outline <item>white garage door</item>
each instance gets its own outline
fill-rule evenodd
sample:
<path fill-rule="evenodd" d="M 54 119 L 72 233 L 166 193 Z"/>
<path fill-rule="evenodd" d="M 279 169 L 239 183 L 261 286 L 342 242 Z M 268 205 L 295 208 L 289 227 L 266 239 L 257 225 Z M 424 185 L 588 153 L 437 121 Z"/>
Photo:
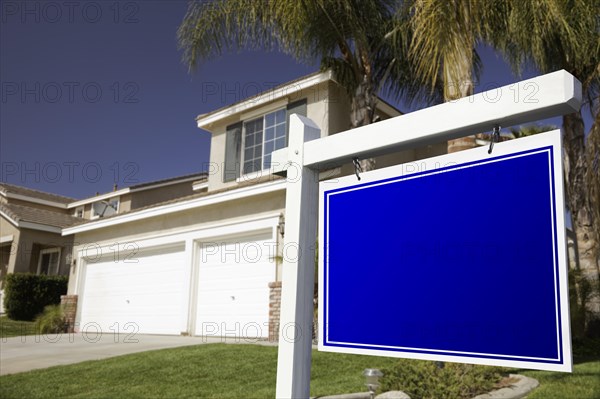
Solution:
<path fill-rule="evenodd" d="M 83 286 L 80 325 L 80 330 L 92 332 L 98 329 L 104 332 L 113 333 L 118 331 L 124 334 L 134 332 L 156 334 L 179 334 L 186 329 L 186 307 L 184 303 L 188 289 L 184 254 L 184 243 L 166 248 L 141 250 L 129 259 L 116 262 L 113 256 L 95 263 L 87 263 L 85 273 L 85 281 Z"/>
<path fill-rule="evenodd" d="M 268 337 L 269 305 L 269 283 L 275 280 L 275 265 L 274 256 L 275 246 L 271 233 L 262 233 L 227 241 L 221 240 L 203 243 L 200 249 L 198 272 L 198 290 L 196 311 L 196 335 L 240 337 Z"/>

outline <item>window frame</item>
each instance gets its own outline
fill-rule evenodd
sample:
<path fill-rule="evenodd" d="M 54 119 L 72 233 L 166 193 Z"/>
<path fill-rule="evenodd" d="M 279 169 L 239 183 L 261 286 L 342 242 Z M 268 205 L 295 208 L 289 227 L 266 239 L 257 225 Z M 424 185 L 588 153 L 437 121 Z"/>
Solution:
<path fill-rule="evenodd" d="M 81 218 L 84 218 L 85 213 L 85 209 L 84 206 L 79 206 L 75 208 L 75 211 L 73 216 Z M 81 216 L 79 216 L 79 213 L 81 213 Z"/>
<path fill-rule="evenodd" d="M 48 248 L 40 250 L 39 253 L 38 260 L 37 275 L 41 275 L 41 272 L 43 255 L 53 253 L 57 253 L 57 260 L 56 269 L 53 274 L 51 269 L 50 271 L 50 265 L 48 265 L 48 271 L 47 276 L 59 275 L 61 260 L 61 247 L 54 247 L 52 248 Z"/>
<path fill-rule="evenodd" d="M 106 200 L 100 200 L 92 202 L 91 204 L 90 219 L 99 219 L 104 217 L 106 216 L 97 215 L 95 212 L 94 204 L 98 203 L 99 202 L 107 202 L 109 203 L 115 200 L 117 201 L 117 206 L 115 211 L 115 215 L 119 213 L 120 205 L 120 196 L 115 196 L 117 197 L 112 197 Z"/>
<path fill-rule="evenodd" d="M 256 178 L 262 176 L 265 170 L 269 169 L 264 166 L 265 160 L 265 143 L 266 145 L 267 116 L 273 114 L 275 119 L 275 113 L 283 111 L 283 123 L 274 123 L 271 127 L 276 130 L 278 126 L 283 125 L 284 133 L 283 137 L 287 144 L 287 126 L 288 122 L 287 113 L 287 108 L 284 106 L 256 116 L 243 121 L 241 134 L 240 163 L 240 175 L 236 180 L 238 182 Z M 246 125 L 258 120 L 262 120 L 262 135 L 261 146 L 260 169 L 249 172 L 245 172 L 246 154 Z M 279 138 L 274 131 L 274 138 L 267 141 L 274 142 Z M 268 155 L 272 154 L 275 149 L 273 149 Z"/>

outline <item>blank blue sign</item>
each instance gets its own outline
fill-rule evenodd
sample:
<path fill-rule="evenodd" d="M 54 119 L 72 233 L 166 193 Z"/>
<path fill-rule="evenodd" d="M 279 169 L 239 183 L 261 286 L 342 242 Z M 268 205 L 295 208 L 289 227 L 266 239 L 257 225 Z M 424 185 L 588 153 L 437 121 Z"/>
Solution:
<path fill-rule="evenodd" d="M 492 155 L 482 148 L 364 174 L 360 182 L 354 177 L 321 184 L 321 229 L 323 261 L 320 270 L 321 350 L 555 370 L 570 371 L 571 363 L 566 277 L 564 218 L 559 132 L 553 132 L 531 140 L 524 139 L 497 145 Z"/>

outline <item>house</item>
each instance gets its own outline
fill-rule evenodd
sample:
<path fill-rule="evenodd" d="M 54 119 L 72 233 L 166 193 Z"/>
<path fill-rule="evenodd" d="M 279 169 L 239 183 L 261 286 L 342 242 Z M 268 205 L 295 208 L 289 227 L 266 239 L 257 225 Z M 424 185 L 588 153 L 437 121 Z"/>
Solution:
<path fill-rule="evenodd" d="M 269 338 L 277 335 L 279 293 L 281 285 L 281 267 L 278 261 L 284 253 L 283 237 L 284 233 L 285 179 L 269 174 L 270 154 L 275 150 L 286 146 L 290 115 L 296 113 L 308 116 L 320 126 L 322 137 L 349 129 L 350 102 L 343 89 L 329 72 L 311 74 L 234 104 L 197 117 L 197 126 L 211 133 L 210 163 L 204 191 L 167 201 L 83 221 L 63 229 L 63 236 L 73 236 L 75 244 L 70 272 L 69 301 L 76 304 L 76 329 L 84 331 L 128 332 Z M 378 168 L 445 153 L 446 143 L 388 155 L 376 160 Z M 355 173 L 350 160 L 348 164 L 320 173 L 323 179 Z M 399 116 L 400 112 L 381 99 L 376 110 L 381 119 Z"/>
<path fill-rule="evenodd" d="M 1 253 L 0 274 L 0 288 L 5 275 L 9 273 L 30 273 L 52 275 L 67 275 L 69 271 L 68 260 L 71 255 L 73 236 L 61 236 L 62 228 L 72 225 L 80 220 L 68 208 L 68 204 L 76 201 L 74 199 L 4 183 L 0 183 L 0 249 Z"/>
<path fill-rule="evenodd" d="M 287 255 L 284 243 L 285 223 L 285 179 L 269 173 L 271 152 L 287 146 L 290 114 L 306 115 L 320 126 L 322 137 L 350 129 L 350 100 L 330 72 L 318 72 L 231 105 L 197 117 L 197 126 L 211 133 L 210 161 L 205 178 L 191 177 L 181 185 L 181 190 L 167 199 L 166 191 L 175 191 L 175 185 L 164 186 L 165 193 L 150 198 L 149 189 L 161 185 L 135 186 L 80 201 L 67 201 L 67 209 L 71 211 L 69 225 L 62 226 L 62 237 L 73 241 L 73 248 L 64 270 L 69 272 L 68 294 L 63 300 L 69 304 L 69 319 L 79 331 L 246 337 L 253 338 L 273 338 L 277 336 L 281 285 L 281 257 Z M 375 159 L 378 168 L 446 153 L 446 142 L 382 156 Z M 324 180 L 355 173 L 351 161 L 346 164 L 323 171 L 320 178 Z M 380 120 L 400 116 L 399 111 L 380 98 L 376 111 Z M 185 183 L 189 192 L 183 196 Z"/>
<path fill-rule="evenodd" d="M 196 174 L 136 185 L 104 194 L 81 200 L 66 197 L 5 183 L 0 183 L 0 295 L 2 291 L 3 277 L 10 273 L 27 273 L 51 275 L 69 275 L 72 262 L 72 254 L 74 243 L 74 235 L 62 235 L 63 229 L 89 220 L 95 220 L 141 208 L 160 202 L 192 194 L 194 190 L 201 191 L 206 189 L 206 173 Z"/>

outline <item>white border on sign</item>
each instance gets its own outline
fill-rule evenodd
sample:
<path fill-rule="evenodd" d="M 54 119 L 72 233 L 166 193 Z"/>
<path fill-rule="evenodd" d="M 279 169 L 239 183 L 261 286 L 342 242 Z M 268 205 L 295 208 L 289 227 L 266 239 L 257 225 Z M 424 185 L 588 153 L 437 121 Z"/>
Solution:
<path fill-rule="evenodd" d="M 568 268 L 566 246 L 565 213 L 560 211 L 552 216 L 556 226 L 556 238 L 558 242 L 552 242 L 558 253 L 558 276 L 556 276 L 557 265 L 554 265 L 555 303 L 558 299 L 556 295 L 556 284 L 560 292 L 560 309 L 556 309 L 557 326 L 561 327 L 557 334 L 559 359 L 553 359 L 494 354 L 474 353 L 444 350 L 392 347 L 368 344 L 337 342 L 328 341 L 327 323 L 321 310 L 319 313 L 319 338 L 318 349 L 322 351 L 407 358 L 415 359 L 528 368 L 542 370 L 572 372 L 572 355 L 568 295 Z M 487 146 L 417 161 L 422 170 L 416 170 L 413 164 L 409 163 L 363 173 L 359 183 L 354 175 L 323 182 L 319 184 L 319 237 L 326 237 L 324 211 L 329 206 L 325 202 L 325 191 L 347 188 L 330 195 L 361 189 L 357 185 L 371 187 L 425 176 L 437 173 L 444 173 L 470 166 L 459 166 L 466 163 L 479 162 L 474 166 L 486 164 L 485 158 L 506 157 L 499 160 L 489 160 L 495 162 L 542 152 L 551 152 L 540 147 L 553 146 L 553 158 L 548 161 L 553 162 L 554 180 L 550 182 L 555 188 L 552 211 L 565 209 L 562 167 L 562 150 L 560 129 L 549 132 L 496 144 L 490 156 Z M 324 239 L 320 241 L 319 274 L 319 305 L 325 307 L 329 315 L 328 300 L 325 296 L 324 272 L 327 263 L 323 256 L 327 253 L 324 246 L 328 239 Z M 327 344 L 352 345 L 355 347 L 331 346 Z M 546 363 L 534 360 L 549 361 L 562 361 L 559 363 Z M 419 350 L 436 353 L 403 352 Z M 417 176 L 409 176 L 423 171 L 431 171 Z M 530 151 L 525 155 L 515 154 L 524 151 Z M 513 359 L 521 358 L 525 360 L 508 360 L 501 357 Z M 560 349 L 560 337 L 562 337 L 562 353 Z M 435 171 L 450 166 L 449 170 Z M 386 182 L 376 183 L 386 178 Z M 531 151 L 540 148 L 540 152 Z"/>

